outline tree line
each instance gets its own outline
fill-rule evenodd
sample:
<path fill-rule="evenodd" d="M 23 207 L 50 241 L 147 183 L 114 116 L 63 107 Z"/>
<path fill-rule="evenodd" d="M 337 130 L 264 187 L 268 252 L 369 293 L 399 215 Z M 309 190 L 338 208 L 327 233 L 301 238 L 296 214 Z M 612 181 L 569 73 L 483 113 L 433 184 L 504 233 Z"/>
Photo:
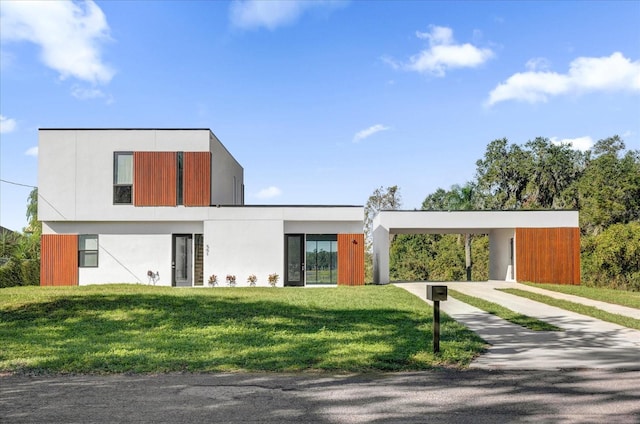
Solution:
<path fill-rule="evenodd" d="M 619 135 L 596 141 L 592 149 L 582 152 L 566 144 L 557 144 L 546 138 L 539 137 L 522 145 L 511 143 L 505 138 L 492 141 L 488 144 L 483 157 L 476 162 L 475 179 L 462 185 L 453 185 L 447 189 L 440 188 L 426 196 L 421 206 L 421 210 L 513 210 L 576 209 L 580 212 L 582 284 L 640 291 L 640 151 L 628 150 Z M 428 235 L 398 235 L 393 238 L 390 250 L 390 276 L 392 280 L 483 280 L 488 278 L 488 237 L 475 235 Z M 380 209 L 400 209 L 400 189 L 396 186 L 376 189 L 367 202 L 365 223 L 370 222 Z M 368 236 L 372 228 L 365 226 Z"/>

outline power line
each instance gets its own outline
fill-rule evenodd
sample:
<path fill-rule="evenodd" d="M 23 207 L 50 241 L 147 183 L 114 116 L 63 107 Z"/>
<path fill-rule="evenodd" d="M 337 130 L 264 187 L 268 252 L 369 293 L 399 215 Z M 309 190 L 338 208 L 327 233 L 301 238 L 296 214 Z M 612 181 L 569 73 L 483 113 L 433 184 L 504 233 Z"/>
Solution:
<path fill-rule="evenodd" d="M 6 180 L 2 179 L 0 179 L 0 181 L 6 183 L 14 185 L 26 187 L 33 188 L 37 188 L 37 186 L 35 186 L 19 183 Z"/>

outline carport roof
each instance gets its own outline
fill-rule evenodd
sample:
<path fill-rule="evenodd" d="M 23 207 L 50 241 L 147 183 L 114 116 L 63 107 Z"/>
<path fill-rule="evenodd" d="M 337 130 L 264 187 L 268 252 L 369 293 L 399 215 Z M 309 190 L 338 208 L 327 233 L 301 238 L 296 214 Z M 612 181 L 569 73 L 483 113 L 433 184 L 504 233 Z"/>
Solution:
<path fill-rule="evenodd" d="M 404 233 L 485 233 L 494 229 L 579 227 L 577 210 L 554 210 L 532 211 L 528 210 L 510 211 L 380 211 L 373 221 L 373 230 L 381 227 L 393 234 Z"/>

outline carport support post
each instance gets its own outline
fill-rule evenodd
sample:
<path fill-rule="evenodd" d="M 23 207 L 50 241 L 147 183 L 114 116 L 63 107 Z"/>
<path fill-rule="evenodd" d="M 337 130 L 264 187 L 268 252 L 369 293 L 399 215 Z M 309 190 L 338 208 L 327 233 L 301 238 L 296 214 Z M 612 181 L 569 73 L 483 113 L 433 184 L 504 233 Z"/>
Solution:
<path fill-rule="evenodd" d="M 433 320 L 433 353 L 440 353 L 440 348 L 439 344 L 440 340 L 440 308 L 439 301 L 435 300 L 433 303 L 433 313 L 434 311 Z"/>

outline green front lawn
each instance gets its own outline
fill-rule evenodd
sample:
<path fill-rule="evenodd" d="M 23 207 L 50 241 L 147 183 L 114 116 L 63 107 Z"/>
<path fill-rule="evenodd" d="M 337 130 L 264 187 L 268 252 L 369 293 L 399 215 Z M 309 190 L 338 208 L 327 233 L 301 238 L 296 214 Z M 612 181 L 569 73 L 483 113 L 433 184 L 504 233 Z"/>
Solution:
<path fill-rule="evenodd" d="M 81 287 L 21 287 L 0 289 L 0 371 L 25 372 L 67 372 L 90 373 L 195 371 L 289 371 L 320 370 L 324 371 L 417 370 L 440 366 L 464 367 L 483 350 L 484 343 L 475 334 L 443 314 L 441 328 L 441 354 L 432 354 L 432 310 L 426 303 L 402 289 L 392 286 L 379 286 L 297 289 L 246 288 L 182 289 L 133 285 L 109 285 Z"/>
<path fill-rule="evenodd" d="M 595 307 L 577 303 L 540 294 L 529 291 L 518 289 L 498 289 L 498 290 L 533 300 L 538 302 L 557 307 L 584 315 L 630 328 L 636 329 L 640 329 L 640 320 L 625 316 L 604 311 Z"/>
<path fill-rule="evenodd" d="M 608 289 L 610 288 L 591 287 L 576 285 L 539 284 L 537 283 L 523 283 L 530 286 L 577 296 L 624 306 L 640 309 L 640 292 L 633 292 L 622 290 Z"/>

